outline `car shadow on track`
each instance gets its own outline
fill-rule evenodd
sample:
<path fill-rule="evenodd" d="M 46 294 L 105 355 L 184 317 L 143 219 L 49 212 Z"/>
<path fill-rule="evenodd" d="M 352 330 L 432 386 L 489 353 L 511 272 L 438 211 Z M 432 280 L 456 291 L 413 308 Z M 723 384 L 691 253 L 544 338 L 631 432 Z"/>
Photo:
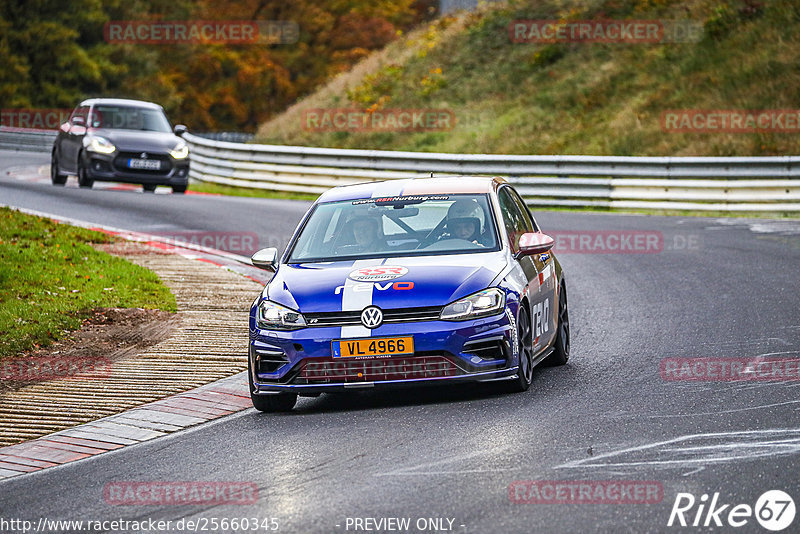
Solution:
<path fill-rule="evenodd" d="M 487 383 L 469 383 L 457 385 L 442 385 L 422 387 L 407 387 L 396 389 L 370 390 L 356 390 L 339 393 L 325 393 L 315 398 L 301 398 L 295 408 L 290 412 L 271 414 L 282 416 L 374 410 L 397 407 L 457 404 L 493 399 L 508 398 L 511 403 L 522 403 L 538 397 L 539 402 L 543 393 L 546 397 L 551 390 L 548 383 L 552 378 L 547 377 L 555 368 L 535 369 L 533 384 L 528 391 L 521 393 L 507 392 L 508 384 L 503 382 Z M 537 388 L 537 379 L 540 386 L 545 386 L 545 390 Z"/>

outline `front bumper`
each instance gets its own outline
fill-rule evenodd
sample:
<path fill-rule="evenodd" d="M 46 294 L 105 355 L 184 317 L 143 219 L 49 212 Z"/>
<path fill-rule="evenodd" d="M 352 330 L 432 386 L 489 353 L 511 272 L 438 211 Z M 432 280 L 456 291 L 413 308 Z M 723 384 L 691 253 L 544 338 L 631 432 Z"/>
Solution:
<path fill-rule="evenodd" d="M 137 154 L 117 151 L 111 154 L 104 154 L 92 152 L 84 152 L 82 164 L 83 164 L 89 178 L 94 181 L 112 181 L 116 182 L 155 185 L 184 186 L 188 184 L 189 174 L 189 159 L 176 160 L 167 154 L 148 153 L 152 159 L 161 160 L 161 168 L 157 170 L 144 170 L 130 169 L 126 167 L 127 160 L 137 157 Z"/>
<path fill-rule="evenodd" d="M 251 387 L 254 394 L 273 394 L 282 392 L 315 393 L 326 391 L 345 391 L 355 389 L 431 385 L 437 384 L 500 380 L 515 377 L 517 370 L 517 355 L 514 349 L 515 329 L 506 312 L 495 316 L 459 322 L 429 321 L 385 324 L 365 336 L 373 338 L 412 336 L 414 340 L 414 354 L 377 358 L 369 357 L 361 359 L 334 357 L 331 342 L 344 338 L 341 327 L 311 327 L 293 331 L 261 330 L 255 327 L 255 321 L 251 313 L 249 350 Z"/>

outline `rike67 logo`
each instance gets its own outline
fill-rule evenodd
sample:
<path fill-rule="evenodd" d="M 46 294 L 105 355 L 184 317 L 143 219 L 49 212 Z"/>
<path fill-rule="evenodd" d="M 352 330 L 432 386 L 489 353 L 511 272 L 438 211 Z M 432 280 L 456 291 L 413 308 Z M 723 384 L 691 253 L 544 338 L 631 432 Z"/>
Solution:
<path fill-rule="evenodd" d="M 709 501 L 709 494 L 703 494 L 698 500 L 691 493 L 678 493 L 674 503 L 666 526 L 717 527 L 725 526 L 737 528 L 750 524 L 753 518 L 765 529 L 772 531 L 782 531 L 793 523 L 796 512 L 795 504 L 791 496 L 782 490 L 771 490 L 762 494 L 756 501 L 754 507 L 744 503 L 733 505 L 721 502 L 719 492 L 715 492 Z"/>

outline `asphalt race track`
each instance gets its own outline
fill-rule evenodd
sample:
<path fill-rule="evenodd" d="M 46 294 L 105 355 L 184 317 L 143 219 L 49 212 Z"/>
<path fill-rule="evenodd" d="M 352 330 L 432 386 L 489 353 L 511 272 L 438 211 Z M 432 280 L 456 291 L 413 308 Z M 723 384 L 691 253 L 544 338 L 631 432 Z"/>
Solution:
<path fill-rule="evenodd" d="M 321 532 L 388 531 L 391 523 L 356 522 L 360 519 L 410 518 L 409 532 L 708 532 L 715 521 L 702 512 L 699 527 L 667 526 L 678 493 L 692 494 L 697 502 L 684 516 L 693 523 L 703 494 L 729 505 L 719 516 L 725 532 L 765 532 L 754 516 L 736 530 L 728 524 L 730 510 L 739 503 L 753 507 L 764 492 L 778 489 L 800 499 L 800 381 L 796 365 L 800 351 L 800 221 L 782 221 L 545 212 L 535 214 L 543 231 L 559 235 L 630 236 L 633 231 L 660 237 L 656 249 L 601 254 L 599 249 L 556 252 L 567 273 L 572 327 L 572 356 L 566 367 L 537 369 L 530 392 L 504 395 L 496 385 L 303 398 L 292 414 L 268 415 L 250 410 L 159 439 L 0 483 L 0 514 L 5 518 L 68 520 L 149 520 L 275 518 L 279 532 Z M 0 203 L 142 232 L 256 232 L 261 246 L 284 246 L 308 202 L 78 189 L 72 177 L 65 189 L 17 173 L 19 169 L 49 164 L 48 155 L 0 151 Z M 197 506 L 118 506 L 104 500 L 105 485 L 122 481 L 238 481 L 257 484 L 259 498 L 254 504 Z M 653 483 L 664 490 L 655 503 L 614 503 L 528 503 L 530 485 L 512 485 L 516 481 L 635 481 Z M 689 380 L 664 368 L 678 359 L 735 358 L 765 362 L 784 374 L 736 380 Z M 798 532 L 799 518 L 784 532 Z"/>

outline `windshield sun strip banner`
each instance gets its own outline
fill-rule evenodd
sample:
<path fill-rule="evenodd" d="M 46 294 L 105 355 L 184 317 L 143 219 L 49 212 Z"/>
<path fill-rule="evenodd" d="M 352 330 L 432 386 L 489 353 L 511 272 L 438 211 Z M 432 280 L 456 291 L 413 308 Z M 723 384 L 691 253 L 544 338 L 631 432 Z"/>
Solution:
<path fill-rule="evenodd" d="M 419 203 L 432 200 L 436 201 L 447 200 L 451 197 L 448 195 L 408 195 L 404 196 L 374 196 L 368 199 L 360 199 L 352 201 L 352 205 L 359 205 L 379 203 Z"/>

